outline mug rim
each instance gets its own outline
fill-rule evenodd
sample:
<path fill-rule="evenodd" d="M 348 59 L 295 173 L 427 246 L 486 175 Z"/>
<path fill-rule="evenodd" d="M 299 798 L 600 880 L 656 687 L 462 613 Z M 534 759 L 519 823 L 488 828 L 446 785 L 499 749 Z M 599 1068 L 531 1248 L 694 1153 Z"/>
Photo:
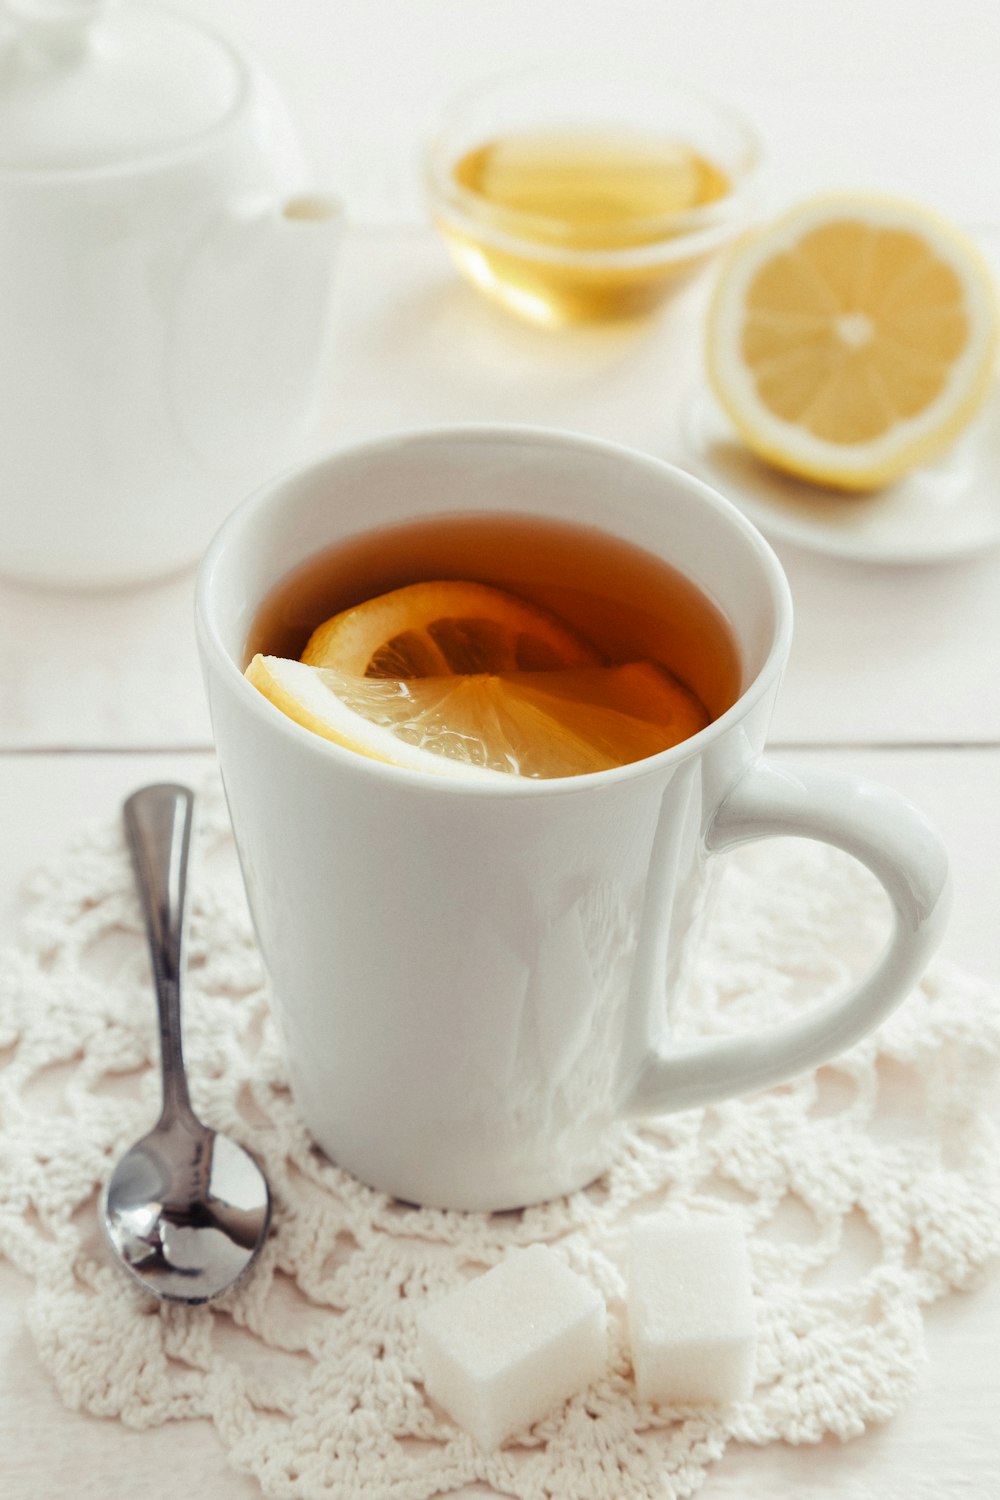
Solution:
<path fill-rule="evenodd" d="M 777 555 L 755 525 L 730 501 L 703 481 L 674 464 L 626 444 L 573 431 L 530 424 L 469 422 L 396 429 L 327 449 L 272 476 L 243 499 L 220 525 L 199 564 L 195 592 L 195 630 L 205 663 L 211 663 L 261 723 L 262 731 L 288 735 L 303 751 L 352 768 L 354 772 L 449 795 L 500 798 L 579 794 L 636 780 L 700 754 L 748 715 L 781 676 L 791 645 L 793 608 L 789 583 Z M 697 497 L 738 530 L 755 554 L 773 606 L 775 627 L 763 664 L 732 705 L 708 725 L 672 747 L 623 765 L 570 776 L 543 778 L 450 776 L 377 760 L 317 734 L 275 709 L 247 680 L 222 641 L 214 611 L 213 584 L 215 574 L 232 540 L 293 483 L 310 484 L 336 464 L 409 444 L 431 444 L 458 439 L 473 442 L 509 438 L 525 444 L 588 450 L 661 473 Z"/>

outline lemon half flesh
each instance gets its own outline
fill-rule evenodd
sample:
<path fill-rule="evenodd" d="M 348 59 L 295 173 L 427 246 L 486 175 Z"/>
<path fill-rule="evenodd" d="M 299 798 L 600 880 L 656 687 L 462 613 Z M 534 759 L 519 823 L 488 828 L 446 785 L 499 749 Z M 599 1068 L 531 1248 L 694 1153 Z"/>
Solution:
<path fill-rule="evenodd" d="M 826 486 L 866 491 L 887 484 L 946 449 L 975 415 L 990 388 L 997 346 L 996 301 L 989 271 L 973 244 L 947 222 L 921 206 L 872 196 L 844 196 L 807 202 L 756 233 L 735 249 L 721 271 L 708 316 L 706 352 L 709 378 L 716 395 L 749 448 L 776 467 Z"/>

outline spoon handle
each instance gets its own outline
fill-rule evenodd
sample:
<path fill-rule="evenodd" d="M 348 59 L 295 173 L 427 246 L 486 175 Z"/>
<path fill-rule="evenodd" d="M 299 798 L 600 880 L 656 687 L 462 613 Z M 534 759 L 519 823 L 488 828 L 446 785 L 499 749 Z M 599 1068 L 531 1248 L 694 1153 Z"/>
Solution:
<path fill-rule="evenodd" d="M 180 1014 L 181 950 L 187 868 L 194 797 L 189 788 L 171 784 L 156 784 L 137 790 L 124 803 L 124 823 L 146 926 L 158 1006 L 163 1092 L 163 1121 L 192 1113 L 183 1063 Z"/>

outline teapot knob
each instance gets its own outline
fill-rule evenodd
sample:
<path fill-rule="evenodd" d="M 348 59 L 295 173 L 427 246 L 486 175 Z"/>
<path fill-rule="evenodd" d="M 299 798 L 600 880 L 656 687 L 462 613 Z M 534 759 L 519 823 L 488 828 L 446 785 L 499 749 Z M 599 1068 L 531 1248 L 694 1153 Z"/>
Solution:
<path fill-rule="evenodd" d="M 85 47 L 94 24 L 107 7 L 109 0 L 0 0 L 0 12 L 14 25 L 22 40 L 41 48 L 45 52 L 66 56 L 74 55 Z"/>

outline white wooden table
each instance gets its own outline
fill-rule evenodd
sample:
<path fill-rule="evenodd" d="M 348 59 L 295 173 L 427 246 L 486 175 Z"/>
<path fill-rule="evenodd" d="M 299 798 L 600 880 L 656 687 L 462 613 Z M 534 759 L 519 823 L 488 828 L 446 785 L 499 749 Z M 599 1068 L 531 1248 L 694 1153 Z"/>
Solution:
<path fill-rule="evenodd" d="M 869 1 L 691 5 L 680 0 L 542 7 L 529 0 L 439 0 L 433 8 L 395 0 L 187 1 L 258 48 L 289 98 L 321 172 L 344 189 L 353 216 L 341 264 L 331 385 L 309 449 L 392 428 L 462 420 L 509 420 L 579 429 L 676 457 L 676 403 L 698 373 L 699 290 L 641 330 L 554 336 L 513 323 L 459 283 L 418 209 L 412 143 L 430 105 L 455 85 L 501 66 L 559 54 L 568 27 L 580 54 L 616 54 L 710 83 L 754 111 L 769 134 L 777 196 L 859 182 L 916 194 L 973 224 L 1000 223 L 1000 124 L 994 85 L 1000 74 L 1000 17 L 991 0 L 872 5 Z M 797 637 L 771 741 L 788 760 L 839 767 L 887 781 L 915 799 L 939 826 L 953 857 L 957 900 L 945 951 L 964 966 L 1000 983 L 1000 550 L 936 567 L 853 565 L 778 544 L 797 604 Z M 108 820 L 131 788 L 160 777 L 197 781 L 211 764 L 210 733 L 193 643 L 190 574 L 138 592 L 91 596 L 0 585 L 0 827 L 0 940 L 14 937 L 22 877 L 92 819 Z M 930 1361 L 911 1407 L 896 1421 L 847 1446 L 730 1451 L 701 1492 L 709 1500 L 766 1492 L 778 1499 L 997 1500 L 1000 1495 L 1000 1274 L 981 1291 L 941 1303 L 927 1314 Z M 257 1488 L 227 1471 L 209 1429 L 139 1433 L 63 1411 L 38 1366 L 23 1319 L 27 1285 L 0 1261 L 0 1493 L 8 1500 L 82 1500 L 140 1492 L 149 1500 L 200 1492 L 219 1500 L 250 1500 Z"/>

